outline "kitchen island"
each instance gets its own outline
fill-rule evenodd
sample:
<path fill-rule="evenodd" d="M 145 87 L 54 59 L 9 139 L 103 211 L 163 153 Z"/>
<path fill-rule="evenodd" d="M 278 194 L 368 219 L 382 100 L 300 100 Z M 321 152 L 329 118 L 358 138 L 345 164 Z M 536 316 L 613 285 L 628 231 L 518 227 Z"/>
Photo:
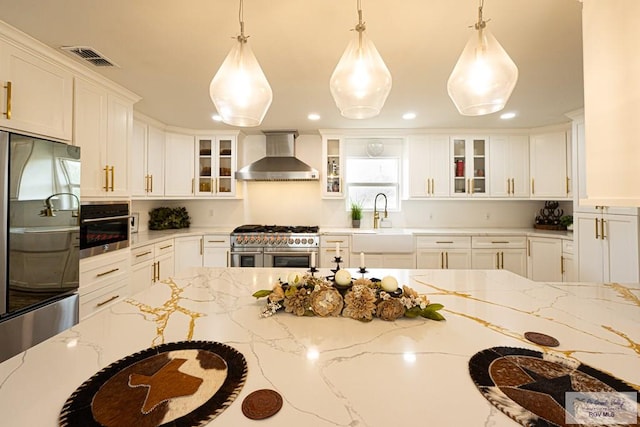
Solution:
<path fill-rule="evenodd" d="M 266 388 L 278 391 L 284 400 L 281 412 L 259 423 L 266 426 L 371 426 L 416 425 L 513 426 L 518 424 L 491 405 L 479 392 L 469 374 L 468 361 L 476 352 L 495 346 L 516 347 L 551 353 L 590 365 L 639 387 L 640 381 L 640 286 L 574 283 L 556 284 L 537 283 L 504 270 L 371 270 L 365 277 L 391 276 L 442 305 L 446 321 L 403 318 L 390 322 L 375 318 L 370 322 L 361 322 L 344 317 L 299 317 L 283 311 L 267 318 L 260 316 L 266 301 L 251 296 L 257 290 L 271 288 L 278 278 L 290 272 L 281 269 L 195 268 L 98 313 L 66 331 L 0 364 L 0 410 L 3 426 L 56 426 L 62 406 L 75 389 L 97 372 L 120 359 L 153 346 L 176 341 L 203 340 L 224 343 L 245 355 L 248 371 L 244 386 L 231 406 L 211 421 L 211 425 L 235 426 L 256 424 L 242 414 L 242 400 L 253 391 Z M 531 343 L 522 335 L 531 330 L 557 337 L 560 345 L 554 349 Z M 332 274 L 327 269 L 315 275 Z"/>

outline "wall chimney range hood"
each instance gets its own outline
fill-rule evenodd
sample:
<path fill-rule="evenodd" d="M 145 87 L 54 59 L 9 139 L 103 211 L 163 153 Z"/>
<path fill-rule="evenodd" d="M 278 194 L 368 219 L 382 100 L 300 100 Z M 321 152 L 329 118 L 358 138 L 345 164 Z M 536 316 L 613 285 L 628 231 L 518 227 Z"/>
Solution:
<path fill-rule="evenodd" d="M 235 178 L 239 180 L 252 181 L 311 181 L 319 179 L 319 172 L 310 166 L 295 157 L 295 140 L 298 136 L 298 132 L 294 130 L 283 130 L 279 131 L 266 131 L 262 132 L 266 135 L 266 157 L 245 166 L 235 173 Z"/>

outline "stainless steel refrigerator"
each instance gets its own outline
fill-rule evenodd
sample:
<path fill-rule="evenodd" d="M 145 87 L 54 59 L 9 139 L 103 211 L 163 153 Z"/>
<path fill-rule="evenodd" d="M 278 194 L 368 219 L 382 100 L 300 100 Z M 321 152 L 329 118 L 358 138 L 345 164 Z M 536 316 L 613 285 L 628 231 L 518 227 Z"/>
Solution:
<path fill-rule="evenodd" d="M 70 145 L 0 130 L 0 363 L 78 323 L 79 244 L 80 148 Z"/>

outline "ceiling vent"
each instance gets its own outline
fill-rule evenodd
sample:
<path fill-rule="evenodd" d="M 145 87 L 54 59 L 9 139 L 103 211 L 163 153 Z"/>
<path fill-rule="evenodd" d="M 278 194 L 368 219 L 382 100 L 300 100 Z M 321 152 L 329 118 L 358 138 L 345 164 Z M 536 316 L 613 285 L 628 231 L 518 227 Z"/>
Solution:
<path fill-rule="evenodd" d="M 81 58 L 83 60 L 89 62 L 95 66 L 100 67 L 118 67 L 117 65 L 93 48 L 86 46 L 62 46 L 61 49 L 71 54 Z"/>

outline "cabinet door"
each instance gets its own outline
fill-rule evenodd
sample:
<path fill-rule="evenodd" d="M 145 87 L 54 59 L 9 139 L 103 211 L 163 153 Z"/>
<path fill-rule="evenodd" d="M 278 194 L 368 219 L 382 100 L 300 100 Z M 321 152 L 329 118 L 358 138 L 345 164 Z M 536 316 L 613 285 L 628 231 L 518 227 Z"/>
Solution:
<path fill-rule="evenodd" d="M 636 283 L 640 281 L 639 273 L 638 232 L 638 217 L 625 215 L 606 215 L 603 219 L 603 231 L 605 240 L 608 244 L 607 258 L 605 264 L 605 272 L 604 276 L 606 281 L 621 283 Z"/>
<path fill-rule="evenodd" d="M 527 264 L 526 249 L 502 249 L 500 252 L 500 269 L 508 270 L 521 276 L 526 277 L 527 273 Z"/>
<path fill-rule="evenodd" d="M 148 181 L 148 190 L 147 194 L 150 196 L 161 196 L 165 194 L 165 132 L 153 126 L 148 126 L 148 134 L 146 158 Z"/>
<path fill-rule="evenodd" d="M 554 282 L 561 282 L 563 274 L 562 255 L 562 239 L 530 237 L 528 241 L 528 278 L 535 281 Z"/>
<path fill-rule="evenodd" d="M 174 253 L 170 252 L 157 257 L 156 258 L 156 278 L 155 282 L 163 281 L 173 276 L 175 271 L 175 266 Z"/>
<path fill-rule="evenodd" d="M 9 99 L 9 89 L 2 89 L 2 110 L 4 114 L 0 115 L 0 126 L 69 141 L 72 141 L 73 79 L 72 74 L 53 62 L 45 59 L 13 46 L 0 42 L 0 69 L 2 86 L 10 84 L 11 88 L 11 95 Z M 10 105 L 10 116 L 6 114 Z"/>
<path fill-rule="evenodd" d="M 415 268 L 415 258 L 413 254 L 383 254 L 383 268 L 413 269 Z"/>
<path fill-rule="evenodd" d="M 324 170 L 321 174 L 322 178 L 322 192 L 323 198 L 340 198 L 344 197 L 343 178 L 344 178 L 343 169 L 343 141 L 339 136 L 333 135 L 322 135 L 322 141 L 323 163 L 325 165 Z"/>
<path fill-rule="evenodd" d="M 447 136 L 412 135 L 407 140 L 407 145 L 405 179 L 408 185 L 407 197 L 411 198 L 434 197 L 449 197 L 449 141 Z"/>
<path fill-rule="evenodd" d="M 470 269 L 472 264 L 471 259 L 471 251 L 467 249 L 450 249 L 445 252 L 445 265 L 447 269 Z"/>
<path fill-rule="evenodd" d="M 564 282 L 573 282 L 577 281 L 577 275 L 576 275 L 574 258 L 573 254 L 562 254 L 562 269 L 563 273 L 562 280 Z"/>
<path fill-rule="evenodd" d="M 194 166 L 194 139 L 192 136 L 177 134 L 167 133 L 166 137 L 165 154 L 165 158 L 171 160 L 166 163 L 165 172 L 167 178 L 165 181 L 165 195 L 170 196 L 194 196 L 194 181 L 195 177 Z"/>
<path fill-rule="evenodd" d="M 148 128 L 146 124 L 135 120 L 132 127 L 132 138 L 130 146 L 130 179 L 131 195 L 143 197 L 147 195 L 148 185 L 147 160 L 147 150 Z"/>
<path fill-rule="evenodd" d="M 567 133 L 563 131 L 548 134 L 532 135 L 530 139 L 530 161 L 531 183 L 531 197 L 538 199 L 550 199 L 567 198 L 569 184 L 567 172 L 567 153 L 566 149 L 567 139 Z"/>
<path fill-rule="evenodd" d="M 601 283 L 605 281 L 604 270 L 604 246 L 603 241 L 600 237 L 600 223 L 601 215 L 579 213 L 574 216 L 574 234 L 578 248 L 577 253 L 577 260 L 578 280 L 582 282 L 597 282 Z"/>
<path fill-rule="evenodd" d="M 74 144 L 81 147 L 82 166 L 81 171 L 81 193 L 83 197 L 90 196 L 102 196 L 106 194 L 107 183 L 105 177 L 107 134 L 107 93 L 103 88 L 80 79 L 76 79 L 75 83 L 74 106 Z"/>
<path fill-rule="evenodd" d="M 444 252 L 440 250 L 428 249 L 418 249 L 416 257 L 416 265 L 418 269 L 444 269 Z"/>
<path fill-rule="evenodd" d="M 152 285 L 154 281 L 155 267 L 155 262 L 152 260 L 133 265 L 131 268 L 131 293 L 134 295 L 147 289 Z"/>
<path fill-rule="evenodd" d="M 174 254 L 175 258 L 175 272 L 179 274 L 184 270 L 191 267 L 203 267 L 203 236 L 189 236 L 187 237 L 174 238 L 175 246 L 175 250 Z"/>
<path fill-rule="evenodd" d="M 132 103 L 119 97 L 109 94 L 108 98 L 107 133 L 107 162 L 109 169 L 109 196 L 126 197 L 130 195 L 129 186 L 129 146 L 131 137 L 133 108 Z"/>
<path fill-rule="evenodd" d="M 453 159 L 451 171 L 452 182 L 451 191 L 451 195 L 458 197 L 480 197 L 489 195 L 489 189 L 487 176 L 489 171 L 487 170 L 489 155 L 488 137 L 453 137 L 451 140 L 451 154 Z"/>
<path fill-rule="evenodd" d="M 204 247 L 204 267 L 229 267 L 229 248 L 210 248 Z"/>
<path fill-rule="evenodd" d="M 499 269 L 500 264 L 499 251 L 491 249 L 473 249 L 472 252 L 472 268 L 475 269 L 489 269 L 487 270 Z"/>
<path fill-rule="evenodd" d="M 490 139 L 490 168 L 489 166 L 491 195 L 495 197 L 529 197 L 529 142 L 527 136 L 492 136 Z"/>

